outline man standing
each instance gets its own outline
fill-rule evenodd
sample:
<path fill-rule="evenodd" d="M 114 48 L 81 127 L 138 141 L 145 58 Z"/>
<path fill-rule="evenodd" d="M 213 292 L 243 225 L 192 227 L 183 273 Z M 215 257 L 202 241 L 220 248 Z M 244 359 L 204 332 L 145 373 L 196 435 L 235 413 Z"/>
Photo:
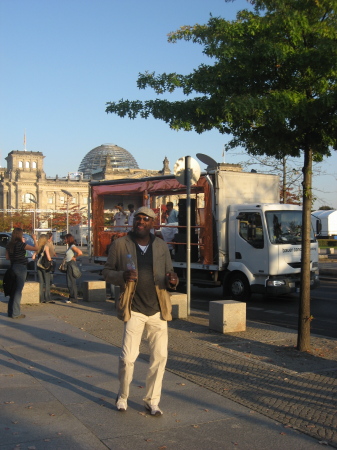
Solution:
<path fill-rule="evenodd" d="M 132 226 L 133 226 L 134 217 L 135 213 L 135 209 L 133 204 L 129 204 L 128 207 L 129 212 L 128 219 L 128 224 L 129 226 L 128 231 L 130 231 Z"/>
<path fill-rule="evenodd" d="M 125 231 L 126 213 L 123 209 L 123 203 L 118 203 L 118 204 L 115 208 L 119 211 L 117 212 L 116 212 L 114 216 L 115 224 L 114 231 Z"/>
<path fill-rule="evenodd" d="M 166 207 L 167 207 L 166 216 L 166 222 L 167 224 L 178 223 L 178 211 L 174 210 L 173 207 L 173 203 L 171 202 L 167 202 Z"/>
<path fill-rule="evenodd" d="M 124 332 L 122 349 L 119 361 L 119 378 L 120 386 L 116 401 L 117 411 L 126 411 L 130 384 L 133 378 L 134 364 L 139 354 L 139 348 L 144 327 L 146 331 L 150 350 L 150 363 L 146 380 L 146 390 L 144 400 L 145 408 L 154 416 L 159 416 L 163 414 L 159 406 L 163 379 L 167 358 L 168 337 L 167 326 L 167 321 L 172 319 L 171 312 L 172 308 L 169 294 L 167 288 L 174 289 L 178 283 L 178 277 L 173 271 L 172 263 L 167 246 L 163 240 L 154 236 L 150 231 L 153 227 L 156 214 L 150 208 L 140 207 L 135 214 L 133 228 L 127 235 L 114 241 L 109 251 L 108 258 L 103 271 L 103 276 L 107 282 L 120 286 L 122 294 L 117 306 L 118 318 L 124 321 Z"/>

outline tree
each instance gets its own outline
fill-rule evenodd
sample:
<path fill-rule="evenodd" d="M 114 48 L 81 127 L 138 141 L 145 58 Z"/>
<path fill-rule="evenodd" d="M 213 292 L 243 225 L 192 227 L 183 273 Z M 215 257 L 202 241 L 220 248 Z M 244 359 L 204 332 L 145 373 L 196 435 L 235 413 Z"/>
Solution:
<path fill-rule="evenodd" d="M 238 13 L 235 21 L 230 22 L 222 18 L 211 17 L 206 25 L 185 26 L 169 35 L 169 41 L 185 40 L 203 45 L 203 53 L 211 58 L 211 65 L 202 64 L 190 74 L 165 73 L 160 75 L 146 72 L 140 75 L 137 82 L 139 89 L 152 88 L 158 95 L 181 89 L 187 99 L 172 102 L 159 98 L 143 102 L 124 100 L 107 103 L 106 111 L 124 117 L 153 117 L 165 121 L 173 129 L 195 130 L 199 133 L 215 128 L 221 133 L 231 134 L 232 138 L 226 146 L 226 150 L 243 146 L 250 154 L 273 156 L 281 160 L 284 156 L 304 156 L 303 169 L 303 223 L 302 258 L 298 342 L 297 349 L 307 352 L 310 348 L 310 217 L 312 198 L 312 160 L 321 160 L 337 147 L 337 90 L 336 86 L 337 66 L 337 31 L 336 0 L 252 0 L 253 11 L 242 10 Z"/>
<path fill-rule="evenodd" d="M 321 210 L 332 210 L 335 209 L 329 206 L 322 206 L 318 209 Z"/>

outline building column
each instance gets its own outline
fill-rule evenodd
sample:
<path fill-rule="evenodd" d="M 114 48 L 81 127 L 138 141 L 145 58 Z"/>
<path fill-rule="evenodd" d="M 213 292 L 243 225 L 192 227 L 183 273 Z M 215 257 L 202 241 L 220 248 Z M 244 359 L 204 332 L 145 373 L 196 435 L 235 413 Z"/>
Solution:
<path fill-rule="evenodd" d="M 21 202 L 22 189 L 21 188 L 20 189 L 18 184 L 16 184 L 15 195 L 15 200 L 16 204 L 15 205 L 15 209 L 19 209 L 19 206 Z"/>

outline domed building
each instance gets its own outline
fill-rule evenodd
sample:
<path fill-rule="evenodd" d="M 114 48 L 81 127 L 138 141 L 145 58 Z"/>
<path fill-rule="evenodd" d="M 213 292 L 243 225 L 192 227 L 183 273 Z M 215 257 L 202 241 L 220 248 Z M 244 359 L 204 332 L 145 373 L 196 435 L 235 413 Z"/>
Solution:
<path fill-rule="evenodd" d="M 128 151 L 123 148 L 113 144 L 103 144 L 91 150 L 85 155 L 80 164 L 78 171 L 83 173 L 83 178 L 95 178 L 105 168 L 114 170 L 115 169 L 139 169 L 138 165 L 134 157 Z"/>
<path fill-rule="evenodd" d="M 163 169 L 157 170 L 139 169 L 135 158 L 126 150 L 116 145 L 106 144 L 94 148 L 85 155 L 79 167 L 79 173 L 72 172 L 63 177 L 48 177 L 44 171 L 44 156 L 42 152 L 12 150 L 6 158 L 7 168 L 0 168 L 0 211 L 5 212 L 21 212 L 25 210 L 32 212 L 46 213 L 49 218 L 57 212 L 64 212 L 66 205 L 72 210 L 80 211 L 88 206 L 88 185 L 91 180 L 112 180 L 128 178 L 138 178 L 170 174 L 169 162 L 166 156 L 163 162 Z"/>
<path fill-rule="evenodd" d="M 138 178 L 170 174 L 167 157 L 163 162 L 163 169 L 159 171 L 157 170 L 139 169 L 137 162 L 130 152 L 114 144 L 103 144 L 89 151 L 84 157 L 79 167 L 78 171 L 83 174 L 83 179 L 102 180 L 111 180 L 127 178 Z"/>

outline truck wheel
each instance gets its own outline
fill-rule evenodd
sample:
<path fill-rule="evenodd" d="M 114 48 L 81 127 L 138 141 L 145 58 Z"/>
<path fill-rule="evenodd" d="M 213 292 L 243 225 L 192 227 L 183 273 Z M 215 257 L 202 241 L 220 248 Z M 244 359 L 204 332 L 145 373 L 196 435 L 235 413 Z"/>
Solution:
<path fill-rule="evenodd" d="M 239 301 L 245 301 L 249 300 L 251 293 L 249 283 L 245 275 L 239 272 L 235 272 L 230 276 L 229 281 L 229 288 L 228 290 L 233 299 Z"/>

